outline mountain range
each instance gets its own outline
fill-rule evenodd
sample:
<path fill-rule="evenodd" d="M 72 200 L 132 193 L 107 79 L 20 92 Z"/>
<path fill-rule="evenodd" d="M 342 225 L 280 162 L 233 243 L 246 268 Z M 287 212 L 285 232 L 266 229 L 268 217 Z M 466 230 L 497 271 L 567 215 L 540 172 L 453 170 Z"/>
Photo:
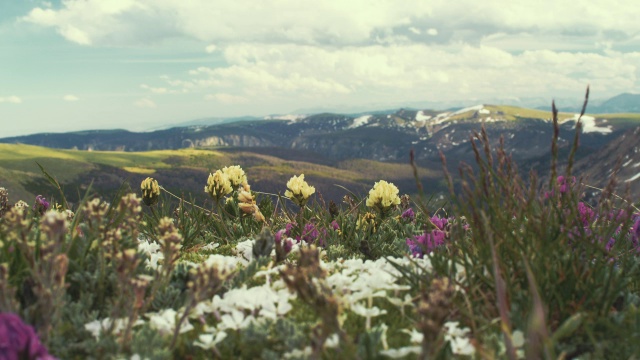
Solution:
<path fill-rule="evenodd" d="M 505 148 L 524 173 L 534 170 L 541 174 L 547 172 L 550 162 L 550 144 L 553 133 L 550 111 L 502 105 L 481 104 L 464 108 L 444 111 L 405 109 L 354 114 L 325 113 L 310 115 L 272 116 L 265 119 L 244 118 L 227 121 L 220 119 L 212 125 L 206 119 L 184 126 L 139 133 L 122 130 L 103 130 L 62 133 L 47 133 L 0 139 L 0 143 L 32 145 L 49 148 L 73 150 L 79 153 L 120 152 L 176 151 L 183 149 L 222 151 L 245 167 L 241 160 L 255 163 L 258 156 L 270 156 L 271 163 L 297 164 L 285 173 L 296 173 L 295 166 L 323 166 L 323 170 L 315 173 L 331 172 L 330 168 L 372 173 L 367 167 L 384 168 L 385 164 L 407 164 L 412 148 L 419 166 L 430 175 L 429 186 L 436 191 L 444 191 L 440 153 L 445 154 L 451 173 L 456 173 L 459 162 L 474 164 L 474 155 L 470 142 L 471 136 L 485 126 L 493 147 L 497 147 L 502 137 Z M 640 197 L 640 175 L 640 153 L 636 146 L 639 134 L 640 113 L 597 114 L 589 109 L 589 114 L 581 118 L 582 127 L 576 165 L 586 177 L 584 181 L 596 187 L 604 187 L 617 159 L 622 159 L 620 175 L 622 184 L 630 186 L 631 196 Z M 561 157 L 568 153 L 574 136 L 578 115 L 573 112 L 560 112 L 559 116 L 560 130 L 559 144 Z M 333 183 L 340 184 L 340 176 L 350 177 L 349 184 L 363 191 L 377 176 L 384 178 L 383 173 L 373 171 L 376 176 L 360 176 L 336 172 Z M 635 95 L 624 94 L 597 105 L 599 109 L 619 108 L 633 111 Z M 408 192 L 415 191 L 415 184 L 409 172 L 405 178 L 398 179 Z M 261 176 L 269 181 L 268 189 L 276 191 L 275 184 L 283 179 L 272 179 L 261 169 Z M 199 169 L 204 174 L 212 168 L 202 165 Z M 355 165 L 354 161 L 370 161 Z M 322 182 L 331 183 L 330 176 Z M 129 171 L 121 167 L 119 171 Z M 325 193 L 335 193 L 325 189 Z"/>

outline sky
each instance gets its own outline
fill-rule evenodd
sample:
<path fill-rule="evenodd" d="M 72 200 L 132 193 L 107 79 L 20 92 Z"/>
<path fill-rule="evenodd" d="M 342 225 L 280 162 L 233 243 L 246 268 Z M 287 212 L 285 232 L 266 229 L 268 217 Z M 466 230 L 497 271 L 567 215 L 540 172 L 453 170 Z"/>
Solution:
<path fill-rule="evenodd" d="M 528 99 L 550 103 L 551 99 L 580 99 L 589 83 L 594 98 L 606 98 L 625 92 L 640 93 L 640 22 L 637 17 L 640 6 L 630 0 L 525 0 L 312 0 L 0 0 L 0 137 L 34 133 L 116 128 L 144 131 L 201 118 L 288 114 L 326 110 L 385 109 L 411 105 L 499 100 L 516 102 Z"/>

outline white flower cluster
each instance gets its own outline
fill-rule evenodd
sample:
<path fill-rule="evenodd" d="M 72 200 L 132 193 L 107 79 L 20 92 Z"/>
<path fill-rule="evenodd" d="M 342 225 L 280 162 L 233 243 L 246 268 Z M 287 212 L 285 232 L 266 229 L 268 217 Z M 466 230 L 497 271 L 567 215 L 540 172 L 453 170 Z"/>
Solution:
<path fill-rule="evenodd" d="M 266 283 L 251 287 L 244 285 L 199 303 L 189 314 L 190 321 L 185 321 L 180 328 L 179 333 L 189 332 L 194 328 L 191 321 L 207 319 L 203 329 L 193 344 L 204 349 L 213 349 L 232 332 L 247 328 L 251 324 L 285 317 L 292 309 L 291 301 L 296 298 L 296 294 L 289 291 L 285 283 L 276 276 L 285 265 L 279 265 L 257 272 L 255 277 L 266 277 Z M 326 284 L 342 302 L 347 311 L 345 316 L 352 315 L 366 317 L 366 325 L 370 330 L 372 319 L 387 312 L 375 305 L 385 300 L 396 306 L 403 312 L 405 307 L 414 307 L 410 286 L 400 285 L 396 281 L 402 274 L 386 259 L 366 261 L 356 259 L 342 260 L 332 262 L 321 262 L 320 266 L 327 271 Z M 201 265 L 217 267 L 222 271 L 232 272 L 245 265 L 251 260 L 253 240 L 248 240 L 237 244 L 235 256 L 211 255 Z M 459 328 L 457 322 L 445 323 L 445 339 L 450 345 L 453 353 L 459 355 L 473 354 L 475 350 L 469 340 L 469 329 Z M 415 329 L 403 330 L 409 335 L 411 346 L 395 349 L 389 349 L 386 340 L 387 325 L 379 321 L 375 326 L 382 329 L 383 355 L 392 358 L 399 358 L 412 354 L 420 354 L 421 348 L 422 334 Z M 161 334 L 168 336 L 173 333 L 177 320 L 184 310 L 165 309 L 155 313 L 148 313 L 143 315 L 150 326 Z M 147 266 L 156 270 L 161 257 L 159 245 L 140 238 L 139 251 L 148 255 Z M 402 266 L 411 266 L 417 274 L 425 275 L 432 270 L 429 258 L 419 259 L 398 258 L 390 260 Z M 102 319 L 86 324 L 85 328 L 97 337 L 105 329 L 112 324 L 110 319 Z M 291 349 L 283 358 L 299 358 L 309 354 L 310 348 Z M 335 347 L 340 345 L 337 334 L 327 340 L 324 347 Z M 123 320 L 117 320 L 116 330 L 124 326 Z M 135 325 L 143 323 L 140 319 Z"/>

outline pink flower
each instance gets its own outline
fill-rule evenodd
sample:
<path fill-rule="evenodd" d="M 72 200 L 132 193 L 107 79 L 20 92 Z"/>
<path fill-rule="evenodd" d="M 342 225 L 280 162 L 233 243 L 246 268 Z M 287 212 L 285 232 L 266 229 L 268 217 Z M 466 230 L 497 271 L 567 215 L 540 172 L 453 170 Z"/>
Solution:
<path fill-rule="evenodd" d="M 24 323 L 17 315 L 9 313 L 0 313 L 0 360 L 16 360 L 20 359 L 39 360 L 56 360 L 53 356 L 49 355 L 47 349 L 41 343 L 37 335 L 32 327 Z"/>

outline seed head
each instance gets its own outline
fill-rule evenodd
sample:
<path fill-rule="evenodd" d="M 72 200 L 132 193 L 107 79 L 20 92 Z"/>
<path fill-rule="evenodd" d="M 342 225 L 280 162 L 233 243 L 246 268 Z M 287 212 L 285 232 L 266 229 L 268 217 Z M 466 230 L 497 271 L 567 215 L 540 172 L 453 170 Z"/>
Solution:
<path fill-rule="evenodd" d="M 148 177 L 142 181 L 141 186 L 143 202 L 148 206 L 154 206 L 158 201 L 160 193 L 160 189 L 157 180 L 150 177 Z"/>

